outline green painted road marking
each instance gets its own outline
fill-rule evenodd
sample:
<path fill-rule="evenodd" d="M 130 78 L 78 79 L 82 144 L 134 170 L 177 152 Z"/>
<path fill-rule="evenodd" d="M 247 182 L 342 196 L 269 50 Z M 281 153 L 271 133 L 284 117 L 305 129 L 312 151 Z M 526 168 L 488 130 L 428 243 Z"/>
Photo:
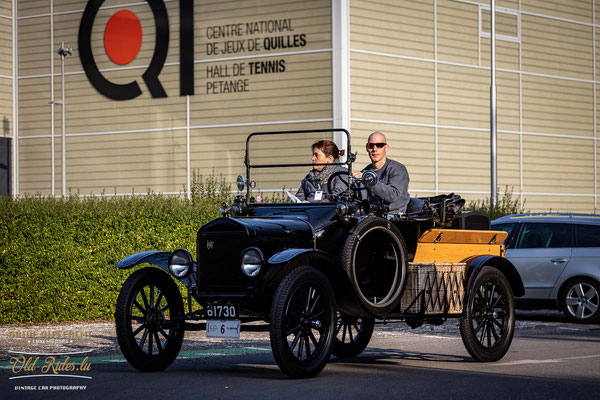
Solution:
<path fill-rule="evenodd" d="M 271 352 L 271 349 L 254 347 L 245 347 L 243 348 L 233 348 L 219 349 L 201 350 L 181 351 L 177 358 L 182 359 L 198 358 L 222 356 L 244 355 L 259 354 L 263 354 Z M 124 356 L 120 355 L 106 355 L 104 356 L 89 356 L 86 362 L 90 364 L 98 364 L 116 362 L 126 362 Z M 68 362 L 79 364 L 83 361 L 85 357 L 70 357 Z M 9 362 L 0 362 L 0 369 L 8 369 L 12 368 L 12 364 Z M 42 360 L 49 356 L 53 356 L 51 353 L 47 355 L 39 355 L 41 361 Z M 54 356 L 63 361 L 67 357 L 66 355 Z M 38 357 L 33 355 L 21 354 L 28 357 Z M 14 354 L 17 358 L 20 354 Z"/>

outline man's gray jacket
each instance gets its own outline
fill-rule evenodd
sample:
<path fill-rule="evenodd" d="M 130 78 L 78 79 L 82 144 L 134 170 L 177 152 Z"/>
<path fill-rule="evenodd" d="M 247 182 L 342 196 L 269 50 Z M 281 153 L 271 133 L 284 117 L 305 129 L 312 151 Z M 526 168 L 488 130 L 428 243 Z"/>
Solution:
<path fill-rule="evenodd" d="M 374 200 L 382 199 L 384 203 L 389 205 L 389 210 L 390 214 L 405 213 L 410 199 L 408 191 L 409 177 L 406 167 L 402 164 L 388 158 L 382 169 L 374 170 L 371 163 L 361 171 L 363 172 L 371 170 L 375 172 L 378 177 L 378 181 L 371 189 L 374 196 Z"/>

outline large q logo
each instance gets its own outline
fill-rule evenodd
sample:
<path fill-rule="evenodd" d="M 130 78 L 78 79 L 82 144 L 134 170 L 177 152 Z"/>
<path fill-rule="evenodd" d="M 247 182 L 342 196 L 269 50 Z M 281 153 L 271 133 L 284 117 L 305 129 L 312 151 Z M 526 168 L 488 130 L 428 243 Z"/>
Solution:
<path fill-rule="evenodd" d="M 89 0 L 83 14 L 80 24 L 78 42 L 80 59 L 86 74 L 92 85 L 102 94 L 114 100 L 128 100 L 138 97 L 142 91 L 136 80 L 126 84 L 116 84 L 105 78 L 99 70 L 94 58 L 91 45 L 92 27 L 98 11 L 105 0 Z M 113 14 L 106 25 L 104 32 L 104 46 L 107 54 L 112 61 L 120 65 L 128 64 L 136 57 L 140 49 L 142 41 L 142 31 L 140 21 L 132 11 L 122 10 Z M 169 44 L 169 23 L 167 11 L 162 0 L 146 0 L 153 13 L 156 32 L 156 37 L 154 53 L 150 62 L 142 77 L 152 97 L 157 98 L 168 97 L 158 77 L 164 65 L 167 56 Z M 180 40 L 185 55 L 181 54 L 181 95 L 193 94 L 193 36 L 185 34 Z M 180 10 L 185 12 L 186 18 L 182 20 L 182 32 L 187 33 L 193 29 L 193 3 L 189 0 L 180 0 Z"/>

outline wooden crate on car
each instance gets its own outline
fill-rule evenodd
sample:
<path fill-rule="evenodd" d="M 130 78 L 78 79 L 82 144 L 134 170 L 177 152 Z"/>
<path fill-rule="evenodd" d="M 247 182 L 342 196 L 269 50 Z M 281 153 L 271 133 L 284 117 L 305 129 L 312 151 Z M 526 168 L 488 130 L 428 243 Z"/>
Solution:
<path fill-rule="evenodd" d="M 422 313 L 429 314 L 461 314 L 463 307 L 463 300 L 465 288 L 465 263 L 408 263 L 406 286 L 400 304 L 402 312 L 408 314 L 418 314 Z"/>
<path fill-rule="evenodd" d="M 451 229 L 430 229 L 421 235 L 418 241 L 418 244 L 413 262 L 418 263 L 453 263 L 466 261 L 468 258 L 481 255 L 486 255 L 503 256 L 504 252 L 504 248 L 503 241 L 507 238 L 507 233 L 502 231 L 461 230 Z"/>

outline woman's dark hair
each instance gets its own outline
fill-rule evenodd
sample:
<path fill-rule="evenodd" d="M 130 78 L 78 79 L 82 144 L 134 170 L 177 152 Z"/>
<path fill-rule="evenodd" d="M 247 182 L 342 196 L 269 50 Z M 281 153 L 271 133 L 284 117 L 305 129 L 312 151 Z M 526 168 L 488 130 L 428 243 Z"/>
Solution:
<path fill-rule="evenodd" d="M 326 157 L 331 156 L 336 160 L 343 154 L 338 148 L 334 142 L 330 140 L 320 140 L 312 145 L 312 151 L 318 149 L 322 151 Z"/>

